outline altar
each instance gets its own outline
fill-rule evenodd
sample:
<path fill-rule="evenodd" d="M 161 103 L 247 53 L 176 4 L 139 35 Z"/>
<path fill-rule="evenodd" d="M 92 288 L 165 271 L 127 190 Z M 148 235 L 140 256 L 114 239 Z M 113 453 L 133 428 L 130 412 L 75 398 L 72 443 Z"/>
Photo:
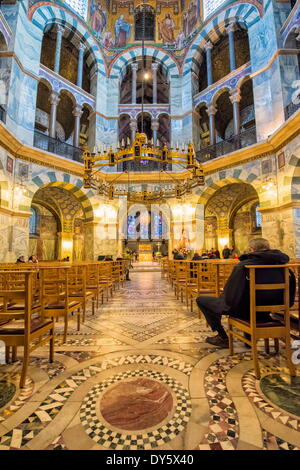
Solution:
<path fill-rule="evenodd" d="M 138 258 L 140 262 L 146 262 L 150 261 L 150 263 L 153 259 L 152 252 L 152 243 L 139 243 L 138 248 Z"/>

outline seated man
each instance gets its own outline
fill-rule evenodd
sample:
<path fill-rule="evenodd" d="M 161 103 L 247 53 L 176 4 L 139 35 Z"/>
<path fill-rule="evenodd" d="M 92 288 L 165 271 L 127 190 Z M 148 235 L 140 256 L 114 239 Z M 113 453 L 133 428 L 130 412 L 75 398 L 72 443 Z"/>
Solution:
<path fill-rule="evenodd" d="M 271 250 L 268 241 L 262 238 L 252 239 L 249 243 L 249 253 L 245 254 L 240 257 L 240 263 L 236 265 L 226 283 L 223 292 L 220 297 L 201 296 L 196 299 L 198 305 L 212 330 L 217 332 L 216 336 L 206 338 L 206 342 L 222 348 L 227 348 L 229 344 L 228 337 L 222 325 L 221 320 L 221 315 L 227 315 L 249 321 L 250 316 L 249 283 L 247 277 L 247 271 L 243 266 L 250 265 L 275 265 L 285 264 L 289 262 L 289 257 L 285 254 L 278 250 Z M 282 303 L 282 291 L 278 290 L 261 291 L 261 293 L 258 305 L 276 305 Z M 257 280 L 260 283 L 278 283 L 283 282 L 283 271 L 275 268 L 271 272 L 261 271 Z M 293 274 L 290 277 L 290 305 L 293 304 L 295 296 L 295 278 Z M 273 320 L 268 313 L 264 312 L 257 312 L 257 319 L 266 322 Z"/>

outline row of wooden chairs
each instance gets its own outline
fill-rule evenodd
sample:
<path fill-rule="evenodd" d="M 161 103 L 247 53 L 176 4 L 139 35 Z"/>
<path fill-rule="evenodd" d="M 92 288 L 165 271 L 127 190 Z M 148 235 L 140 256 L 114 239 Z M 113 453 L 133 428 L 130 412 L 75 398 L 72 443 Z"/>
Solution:
<path fill-rule="evenodd" d="M 95 314 L 95 306 L 99 307 L 99 298 L 103 304 L 105 295 L 107 300 L 119 286 L 123 284 L 126 277 L 126 261 L 121 260 L 116 261 L 81 263 L 54 263 L 24 264 L 20 265 L 12 264 L 0 264 L 0 340 L 5 341 L 6 363 L 16 360 L 18 346 L 24 346 L 23 366 L 21 375 L 20 386 L 24 388 L 30 352 L 50 341 L 50 361 L 53 361 L 54 341 L 54 321 L 62 318 L 64 322 L 63 343 L 67 341 L 68 324 L 70 315 L 77 314 L 77 329 L 80 330 L 80 323 L 85 321 L 87 305 L 90 300 L 92 304 L 92 314 Z"/>
<path fill-rule="evenodd" d="M 290 320 L 292 316 L 298 314 L 298 325 L 299 323 L 299 296 L 300 264 L 294 261 L 288 265 L 274 266 L 246 266 L 249 271 L 250 319 L 246 321 L 230 317 L 228 318 L 229 330 L 228 329 L 230 354 L 233 354 L 233 337 L 237 338 L 251 347 L 256 378 L 260 378 L 260 370 L 258 361 L 257 344 L 258 339 L 264 339 L 266 353 L 269 353 L 269 338 L 274 339 L 275 351 L 279 353 L 279 339 L 284 339 L 288 369 L 293 377 L 296 373 L 291 357 Z M 200 295 L 219 296 L 223 290 L 227 280 L 238 261 L 210 260 L 193 261 L 179 260 L 164 260 L 162 266 L 162 276 L 168 279 L 175 292 L 176 298 L 184 302 L 193 310 L 193 302 Z M 257 305 L 258 293 L 264 290 L 282 290 L 282 300 L 281 305 Z M 283 281 L 277 284 L 262 284 L 258 282 L 259 272 L 262 268 L 273 270 L 282 269 Z M 298 280 L 296 303 L 291 315 L 289 304 L 289 286 L 290 270 L 294 271 Z M 269 322 L 256 322 L 256 312 L 280 313 L 280 320 Z"/>

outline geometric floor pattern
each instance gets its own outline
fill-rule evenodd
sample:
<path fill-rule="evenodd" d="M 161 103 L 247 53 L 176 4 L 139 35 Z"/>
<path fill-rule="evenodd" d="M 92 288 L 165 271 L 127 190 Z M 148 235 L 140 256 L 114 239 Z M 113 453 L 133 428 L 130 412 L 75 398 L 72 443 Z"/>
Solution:
<path fill-rule="evenodd" d="M 0 450 L 21 449 L 74 450 L 228 450 L 300 450 L 300 415 L 298 406 L 288 401 L 299 396 L 299 379 L 291 383 L 282 352 L 278 355 L 266 355 L 261 347 L 259 357 L 263 382 L 255 379 L 250 352 L 240 342 L 235 344 L 235 355 L 231 357 L 226 349 L 217 349 L 205 342 L 205 338 L 212 334 L 195 306 L 193 313 L 175 297 L 172 290 L 157 268 L 153 270 L 138 265 L 130 274 L 131 279 L 92 314 L 90 307 L 78 333 L 76 320 L 71 319 L 67 342 L 62 344 L 63 326 L 61 322 L 56 323 L 55 362 L 49 365 L 47 348 L 41 348 L 32 353 L 25 389 L 18 389 L 21 361 L 5 366 L 3 348 L 0 342 L 0 381 L 2 393 L 0 412 Z M 140 379 L 161 384 L 162 390 L 168 390 L 172 397 L 172 407 L 160 422 L 142 429 L 120 428 L 107 421 L 100 410 L 101 399 L 110 388 Z M 160 408 L 161 398 L 153 391 L 137 386 L 134 395 L 125 398 L 131 403 L 131 419 L 143 417 L 145 410 L 135 406 L 135 400 Z M 112 407 L 112 416 L 117 411 Z M 300 376 L 299 365 L 296 374 Z"/>

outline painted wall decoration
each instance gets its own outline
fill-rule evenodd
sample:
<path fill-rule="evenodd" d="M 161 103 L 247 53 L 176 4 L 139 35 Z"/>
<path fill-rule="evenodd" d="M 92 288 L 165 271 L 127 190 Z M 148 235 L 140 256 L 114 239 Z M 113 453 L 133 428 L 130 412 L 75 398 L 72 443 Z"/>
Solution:
<path fill-rule="evenodd" d="M 171 13 L 165 13 L 165 18 L 161 21 L 158 20 L 159 38 L 160 39 L 162 40 L 165 45 L 169 45 L 174 44 L 175 40 L 174 34 L 175 24 L 175 23 L 170 14 Z"/>

